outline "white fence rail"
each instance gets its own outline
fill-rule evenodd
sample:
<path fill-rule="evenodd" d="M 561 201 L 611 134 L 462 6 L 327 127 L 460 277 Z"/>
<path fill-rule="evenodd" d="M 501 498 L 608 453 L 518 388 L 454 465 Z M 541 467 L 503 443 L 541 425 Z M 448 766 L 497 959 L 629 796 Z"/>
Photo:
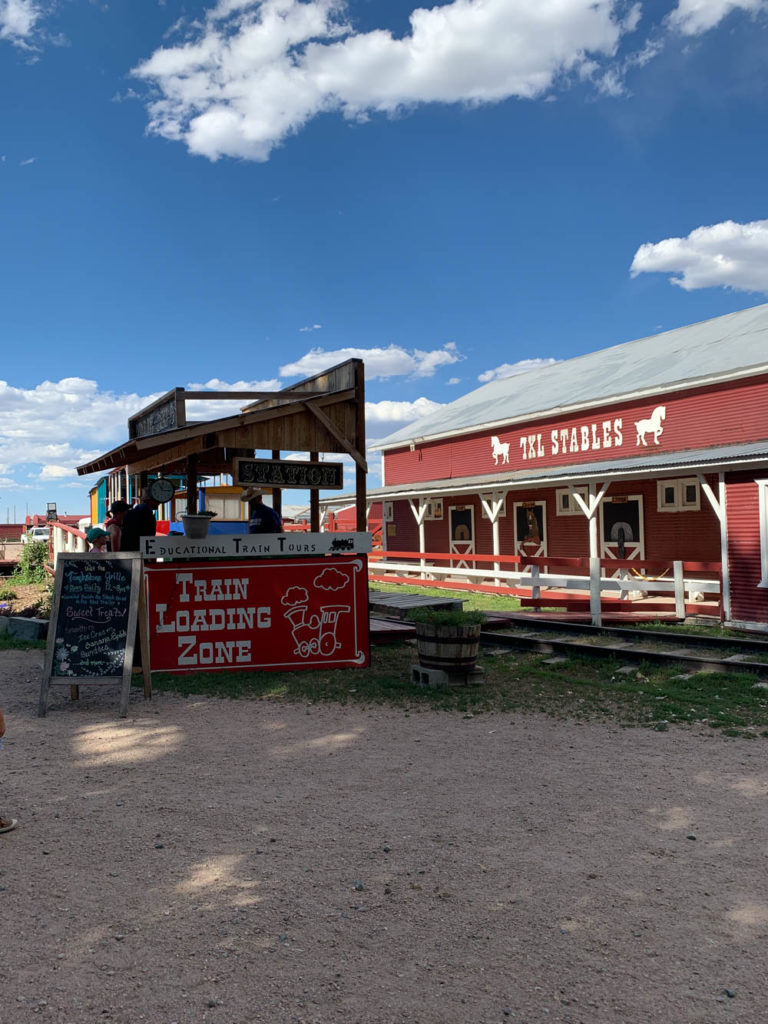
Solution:
<path fill-rule="evenodd" d="M 635 600 L 653 598 L 674 598 L 675 614 L 682 619 L 686 614 L 686 605 L 703 601 L 720 603 L 721 587 L 719 576 L 720 563 L 692 563 L 694 570 L 685 575 L 685 563 L 680 560 L 670 561 L 658 576 L 644 575 L 627 568 L 617 570 L 613 559 L 604 566 L 598 558 L 586 560 L 589 564 L 581 573 L 547 571 L 547 561 L 556 563 L 558 559 L 536 559 L 537 564 L 516 565 L 509 569 L 500 568 L 499 563 L 484 556 L 491 564 L 476 568 L 434 564 L 434 556 L 413 554 L 414 561 L 403 561 L 401 552 L 400 558 L 371 560 L 369 566 L 370 576 L 396 577 L 405 582 L 449 586 L 453 581 L 470 590 L 473 585 L 487 589 L 489 585 L 512 590 L 522 598 L 547 604 L 547 590 L 560 592 L 552 595 L 551 606 L 556 607 L 563 593 L 589 600 L 593 623 L 600 624 L 603 599 L 617 598 L 627 602 L 627 611 Z M 445 556 L 446 560 L 460 561 L 459 555 Z M 471 561 L 474 556 L 468 555 L 463 561 Z M 697 569 L 709 575 L 698 574 Z"/>

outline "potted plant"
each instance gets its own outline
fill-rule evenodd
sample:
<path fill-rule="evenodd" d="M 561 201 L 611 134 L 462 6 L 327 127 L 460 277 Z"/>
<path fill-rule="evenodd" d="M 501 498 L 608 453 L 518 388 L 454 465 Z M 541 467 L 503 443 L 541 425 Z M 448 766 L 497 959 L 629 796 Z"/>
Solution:
<path fill-rule="evenodd" d="M 408 619 L 415 624 L 419 662 L 422 667 L 441 669 L 449 675 L 467 675 L 474 670 L 479 650 L 479 639 L 485 615 L 479 611 L 445 610 L 418 608 L 408 612 Z"/>
<path fill-rule="evenodd" d="M 200 539 L 205 538 L 208 534 L 210 522 L 217 514 L 215 511 L 204 510 L 193 514 L 191 513 L 181 513 L 180 518 L 183 525 L 185 535 L 191 539 Z"/>

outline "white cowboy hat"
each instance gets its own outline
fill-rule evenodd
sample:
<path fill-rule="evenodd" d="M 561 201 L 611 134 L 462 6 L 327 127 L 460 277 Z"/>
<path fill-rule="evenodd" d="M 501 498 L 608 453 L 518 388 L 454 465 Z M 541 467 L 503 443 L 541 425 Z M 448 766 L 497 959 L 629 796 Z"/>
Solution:
<path fill-rule="evenodd" d="M 264 492 L 259 488 L 250 486 L 244 489 L 241 495 L 241 500 L 246 501 L 250 500 L 263 495 Z"/>

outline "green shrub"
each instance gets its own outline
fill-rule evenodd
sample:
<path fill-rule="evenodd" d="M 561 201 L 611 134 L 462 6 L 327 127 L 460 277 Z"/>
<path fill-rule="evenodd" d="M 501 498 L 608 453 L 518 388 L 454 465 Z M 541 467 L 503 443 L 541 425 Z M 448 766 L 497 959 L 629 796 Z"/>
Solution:
<path fill-rule="evenodd" d="M 49 558 L 48 543 L 44 541 L 36 541 L 24 544 L 21 556 L 16 568 L 10 578 L 14 582 L 21 584 L 29 584 L 45 582 L 47 578 L 46 567 Z"/>
<path fill-rule="evenodd" d="M 0 600 L 15 600 L 17 596 L 16 592 L 12 590 L 9 586 L 5 585 L 0 586 Z"/>

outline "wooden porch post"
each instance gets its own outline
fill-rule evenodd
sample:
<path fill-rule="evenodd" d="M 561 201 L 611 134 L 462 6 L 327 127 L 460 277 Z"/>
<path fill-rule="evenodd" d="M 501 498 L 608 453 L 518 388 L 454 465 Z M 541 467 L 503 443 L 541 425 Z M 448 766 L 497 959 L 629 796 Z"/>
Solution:
<path fill-rule="evenodd" d="M 320 520 L 319 497 L 319 491 L 316 489 L 310 489 L 310 531 L 315 533 L 320 532 Z M 319 457 L 319 452 L 309 452 L 309 457 L 310 461 L 318 461 Z"/>
<path fill-rule="evenodd" d="M 186 485 L 187 493 L 187 500 L 186 513 L 192 515 L 197 512 L 198 496 L 197 455 L 191 453 L 187 459 Z"/>
<path fill-rule="evenodd" d="M 272 508 L 282 517 L 282 489 L 278 488 L 273 488 L 272 493 Z M 272 450 L 272 458 L 276 460 L 280 459 L 280 450 Z"/>
<path fill-rule="evenodd" d="M 355 449 L 365 457 L 366 443 L 365 416 L 365 388 L 364 365 L 360 362 L 355 368 L 355 406 L 356 426 Z M 366 501 L 366 484 L 367 474 L 362 467 L 355 463 L 356 469 L 356 531 L 365 532 L 367 528 Z"/>

